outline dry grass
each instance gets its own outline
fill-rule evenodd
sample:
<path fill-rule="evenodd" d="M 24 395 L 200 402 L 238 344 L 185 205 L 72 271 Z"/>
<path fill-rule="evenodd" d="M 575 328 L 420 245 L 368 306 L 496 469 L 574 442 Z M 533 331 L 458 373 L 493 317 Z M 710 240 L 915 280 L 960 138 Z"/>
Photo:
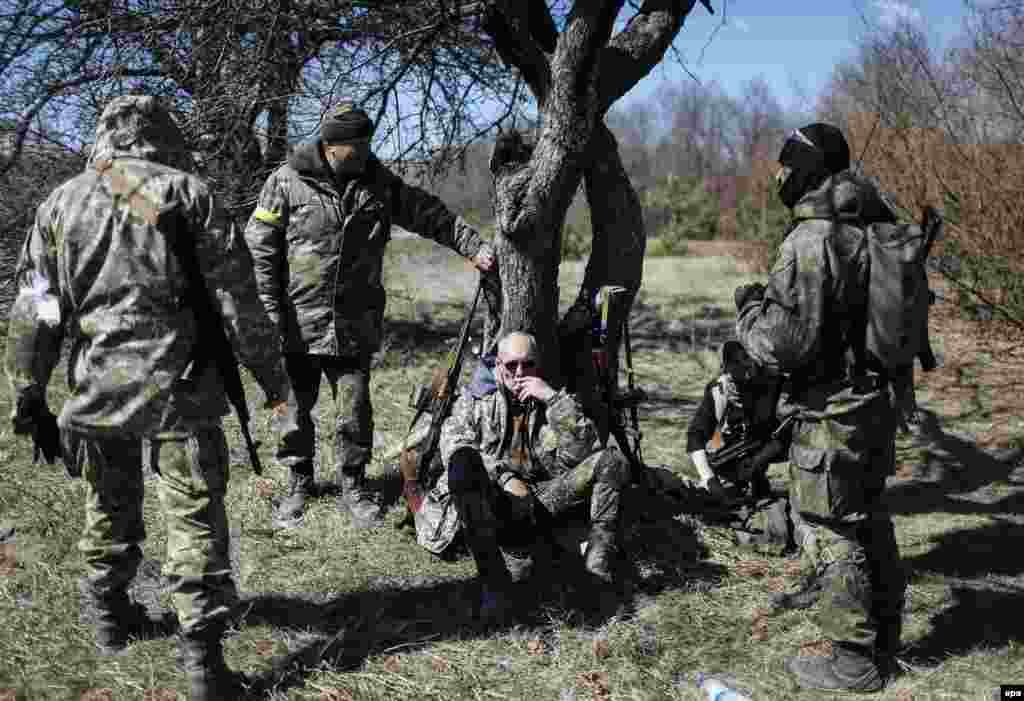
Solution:
<path fill-rule="evenodd" d="M 226 421 L 234 459 L 227 505 L 240 552 L 239 585 L 256 598 L 238 630 L 225 644 L 230 665 L 279 685 L 265 698 L 334 701 L 417 699 L 698 699 L 692 676 L 699 671 L 723 674 L 755 699 L 823 699 L 824 695 L 797 691 L 782 670 L 785 656 L 824 650 L 806 611 L 766 616 L 769 594 L 792 586 L 800 575 L 798 562 L 739 551 L 728 529 L 708 526 L 685 514 L 658 516 L 639 503 L 630 508 L 646 517 L 627 534 L 641 573 L 641 604 L 632 617 L 587 617 L 556 596 L 541 595 L 520 625 L 485 633 L 464 616 L 474 570 L 471 561 L 443 562 L 423 551 L 399 525 L 401 505 L 390 507 L 385 528 L 357 533 L 329 498 L 313 501 L 304 529 L 286 534 L 269 531 L 270 497 L 285 485 L 284 471 L 273 466 L 271 438 L 257 410 L 255 428 L 268 472 L 260 479 L 248 472 L 235 420 Z M 982 361 L 971 341 L 979 329 L 947 319 L 939 308 L 935 317 L 947 365 L 922 379 L 922 401 L 947 431 L 967 431 L 979 441 L 956 443 L 938 458 L 909 436 L 900 439 L 903 478 L 892 482 L 898 537 L 912 574 L 904 639 L 913 669 L 874 699 L 988 699 L 997 685 L 1024 679 L 1024 657 L 1016 609 L 1023 586 L 1015 536 L 1021 475 L 991 460 L 977 469 L 978 447 L 1019 441 L 1018 354 L 1008 339 L 992 338 Z M 0 427 L 0 519 L 17 527 L 16 539 L 0 564 L 0 699 L 184 699 L 183 675 L 174 667 L 172 640 L 139 643 L 113 662 L 94 655 L 90 628 L 79 621 L 75 579 L 84 569 L 75 545 L 81 525 L 82 484 L 67 481 L 53 468 L 31 466 L 31 447 Z M 731 324 L 732 289 L 755 278 L 726 256 L 649 260 L 635 317 L 637 381 L 651 394 L 642 416 L 646 462 L 693 476 L 684 452 L 686 421 L 718 364 L 703 340 L 723 331 L 702 326 L 694 345 L 690 322 Z M 370 472 L 393 494 L 393 465 L 380 457 L 400 441 L 412 414 L 406 403 L 409 388 L 427 377 L 456 330 L 462 303 L 472 286 L 472 272 L 426 245 L 396 241 L 387 268 L 391 341 L 373 375 L 376 457 Z M 165 534 L 155 494 L 148 493 L 146 558 L 164 559 Z M 583 265 L 572 263 L 562 269 L 563 305 L 571 301 Z M 330 478 L 331 446 L 323 439 L 318 477 Z M 60 406 L 64 382 L 60 375 L 51 382 L 51 406 Z M 919 466 L 939 460 L 941 472 L 918 480 Z M 778 464 L 770 474 L 781 486 L 787 466 Z M 0 393 L 0 413 L 10 412 L 10 396 Z M 426 267 L 432 271 L 426 283 L 414 275 Z"/>

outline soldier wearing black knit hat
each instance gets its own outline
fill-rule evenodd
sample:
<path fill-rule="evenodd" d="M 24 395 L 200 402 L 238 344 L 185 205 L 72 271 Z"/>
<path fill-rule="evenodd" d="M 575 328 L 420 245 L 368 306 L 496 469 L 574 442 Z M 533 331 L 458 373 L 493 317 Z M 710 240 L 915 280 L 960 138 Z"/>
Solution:
<path fill-rule="evenodd" d="M 369 390 L 370 358 L 380 345 L 385 298 L 382 276 L 383 255 L 393 224 L 433 240 L 467 257 L 483 272 L 494 267 L 493 249 L 470 224 L 450 211 L 438 198 L 401 180 L 370 152 L 374 124 L 366 112 L 351 102 L 341 102 L 326 113 L 314 137 L 298 145 L 284 164 L 267 179 L 246 229 L 263 304 L 278 325 L 297 402 L 290 406 L 293 430 L 285 432 L 276 452 L 279 463 L 289 469 L 288 493 L 275 504 L 274 525 L 283 528 L 300 526 L 307 498 L 313 494 L 316 432 L 312 416 L 322 376 L 327 377 L 334 399 L 334 465 L 340 490 L 339 509 L 350 514 L 356 527 L 369 527 L 381 523 L 376 497 L 366 488 L 365 471 L 372 454 L 373 421 Z"/>

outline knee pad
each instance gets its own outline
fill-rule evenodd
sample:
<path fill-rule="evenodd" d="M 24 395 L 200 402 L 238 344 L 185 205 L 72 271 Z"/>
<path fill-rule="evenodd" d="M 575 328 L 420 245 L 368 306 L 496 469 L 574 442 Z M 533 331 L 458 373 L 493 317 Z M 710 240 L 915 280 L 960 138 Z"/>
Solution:
<path fill-rule="evenodd" d="M 488 478 L 481 456 L 477 450 L 467 447 L 459 448 L 451 457 L 448 465 L 449 491 L 455 495 L 478 491 L 482 491 L 486 486 Z"/>

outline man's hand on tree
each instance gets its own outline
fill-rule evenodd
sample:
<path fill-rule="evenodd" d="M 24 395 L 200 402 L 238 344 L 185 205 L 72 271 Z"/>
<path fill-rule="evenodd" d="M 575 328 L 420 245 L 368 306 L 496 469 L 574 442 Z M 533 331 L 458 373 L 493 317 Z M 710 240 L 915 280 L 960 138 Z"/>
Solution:
<path fill-rule="evenodd" d="M 494 267 L 495 261 L 495 257 L 493 248 L 489 243 L 485 243 L 480 248 L 476 254 L 471 258 L 472 262 L 477 269 L 482 272 L 488 272 Z"/>
<path fill-rule="evenodd" d="M 546 381 L 539 377 L 521 377 L 519 378 L 513 378 L 508 381 L 509 388 L 518 401 L 525 402 L 532 398 L 544 403 L 546 403 L 555 396 L 556 392 Z"/>

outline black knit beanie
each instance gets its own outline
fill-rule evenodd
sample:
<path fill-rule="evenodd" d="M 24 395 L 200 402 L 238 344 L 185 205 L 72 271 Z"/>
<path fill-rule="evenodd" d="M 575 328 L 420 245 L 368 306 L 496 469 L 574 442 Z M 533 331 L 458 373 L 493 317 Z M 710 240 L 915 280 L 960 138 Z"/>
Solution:
<path fill-rule="evenodd" d="M 322 142 L 326 144 L 333 144 L 371 137 L 374 131 L 374 125 L 365 111 L 350 102 L 343 102 L 331 109 L 324 117 L 320 126 L 320 134 Z"/>

